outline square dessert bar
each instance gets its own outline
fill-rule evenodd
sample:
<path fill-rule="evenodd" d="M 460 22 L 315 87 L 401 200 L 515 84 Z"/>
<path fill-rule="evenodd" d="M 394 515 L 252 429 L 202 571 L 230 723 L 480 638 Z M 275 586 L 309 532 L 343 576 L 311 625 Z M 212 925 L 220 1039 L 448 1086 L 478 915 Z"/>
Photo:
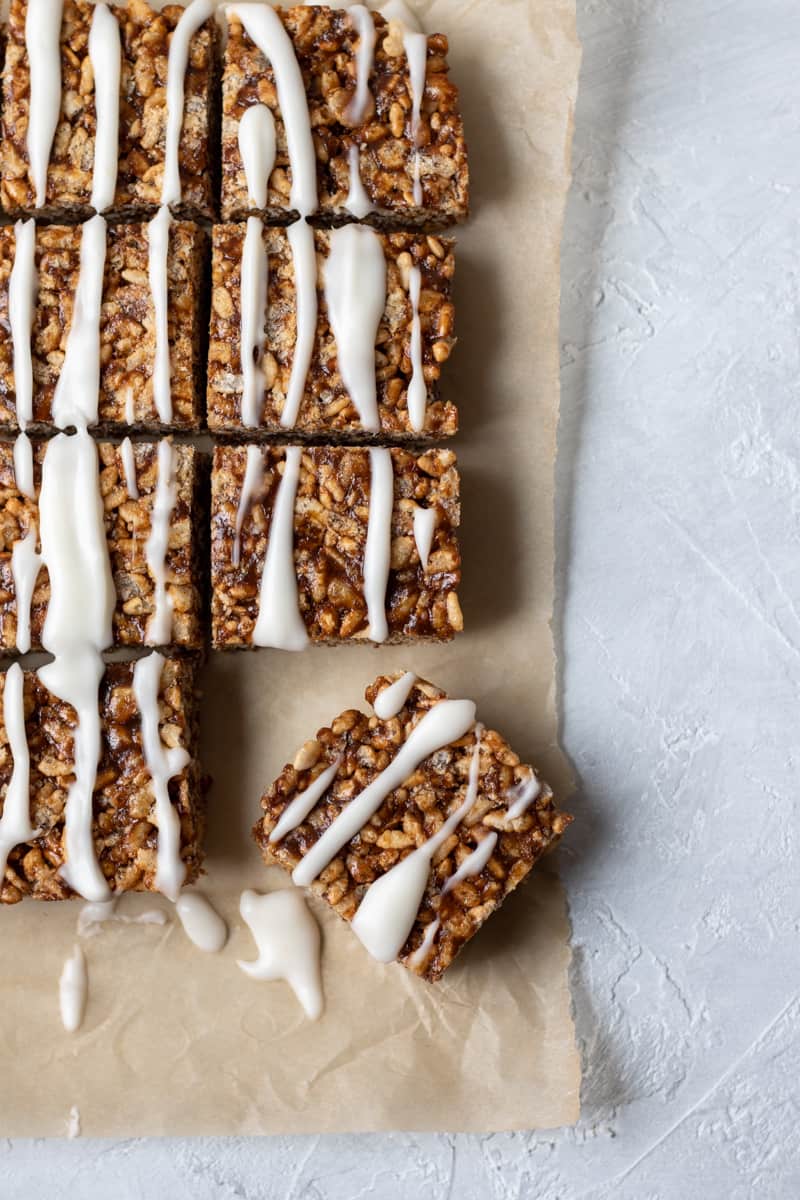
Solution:
<path fill-rule="evenodd" d="M 107 550 L 116 597 L 113 624 L 114 646 L 168 645 L 197 651 L 204 647 L 204 531 L 203 470 L 202 455 L 191 445 L 174 446 L 166 439 L 160 444 L 98 444 L 98 494 L 102 499 Z M 15 469 L 13 444 L 0 442 L 0 648 L 4 651 L 39 649 L 50 596 L 48 566 L 35 558 L 40 542 L 39 494 L 46 462 L 47 443 L 33 449 L 33 497 L 20 488 Z"/>
<path fill-rule="evenodd" d="M 166 430 L 197 431 L 201 422 L 200 380 L 204 370 L 205 334 L 200 317 L 207 239 L 203 230 L 191 222 L 173 222 L 168 227 L 165 312 L 158 317 L 156 296 L 150 275 L 150 240 L 156 236 L 147 223 L 106 226 L 101 303 L 99 321 L 99 390 L 96 422 L 90 423 L 102 433 Z M 70 349 L 70 335 L 76 322 L 76 298 L 82 278 L 84 289 L 93 285 L 87 254 L 82 265 L 82 243 L 103 229 L 55 225 L 36 228 L 33 252 L 35 298 L 30 336 L 13 321 L 14 276 L 24 270 L 30 250 L 31 227 L 0 227 L 0 428 L 15 430 L 25 423 L 25 406 L 18 403 L 16 375 L 27 366 L 33 381 L 28 401 L 29 427 L 46 431 L 54 426 L 54 400 L 59 379 L 72 354 L 76 359 L 70 369 L 80 371 L 86 354 L 84 338 L 79 338 Z M 168 370 L 156 365 L 168 354 Z"/>
<path fill-rule="evenodd" d="M 330 447 L 220 446 L 215 449 L 212 472 L 212 643 L 219 649 L 263 646 L 302 650 L 307 642 L 448 640 L 464 626 L 457 594 L 461 570 L 457 529 L 460 521 L 459 482 L 453 451 L 436 449 L 417 456 L 402 449 Z"/>
<path fill-rule="evenodd" d="M 94 785 L 90 840 L 99 868 L 112 893 L 158 890 L 157 871 L 165 868 L 165 849 L 159 847 L 165 800 L 178 816 L 176 849 L 185 870 L 185 882 L 192 883 L 201 872 L 205 811 L 204 792 L 197 757 L 198 724 L 197 713 L 196 666 L 190 659 L 163 659 L 160 674 L 144 659 L 137 663 L 108 664 L 99 686 L 98 701 L 101 729 L 101 748 Z M 0 879 L 0 902 L 11 904 L 25 897 L 42 900 L 64 900 L 75 894 L 60 873 L 67 857 L 67 799 L 76 778 L 75 744 L 81 733 L 74 708 L 51 693 L 35 672 L 23 672 L 17 667 L 0 677 L 0 851 L 8 857 Z M 166 795 L 153 785 L 153 755 L 172 755 Z M 30 772 L 27 789 L 16 793 L 15 772 L 24 769 L 27 757 Z M 27 824 L 27 837 L 11 847 L 9 834 L 17 837 Z M 136 700 L 148 695 L 146 710 Z"/>
<path fill-rule="evenodd" d="M 440 398 L 439 377 L 454 344 L 451 290 L 455 267 L 454 244 L 449 239 L 410 233 L 383 234 L 363 229 L 315 230 L 316 288 L 308 297 L 300 289 L 292 249 L 285 228 L 262 228 L 260 240 L 240 224 L 217 226 L 213 233 L 212 298 L 208 377 L 208 424 L 211 432 L 237 436 L 258 432 L 342 440 L 384 438 L 425 440 L 456 434 L 459 419 L 455 405 Z M 382 258 L 384 279 L 378 282 L 386 297 L 376 332 L 374 379 L 368 381 L 370 396 L 362 398 L 363 381 L 341 360 L 327 293 L 348 270 L 350 251 L 341 254 L 338 239 L 356 239 L 355 267 L 364 253 Z M 317 305 L 314 335 L 299 403 L 294 398 L 293 372 L 299 369 L 298 305 Z M 259 269 L 258 254 L 267 266 L 267 295 L 252 296 L 241 281 L 254 279 Z M 357 391 L 354 397 L 343 379 L 344 374 Z M 362 328 L 371 329 L 365 316 Z"/>
<path fill-rule="evenodd" d="M 222 214 L 225 221 L 263 210 L 272 221 L 316 213 L 321 221 L 363 219 L 387 228 L 447 226 L 467 218 L 469 203 L 468 163 L 458 92 L 447 71 L 448 39 L 441 34 L 404 33 L 404 27 L 360 6 L 353 11 L 319 6 L 299 6 L 276 10 L 285 32 L 265 27 L 238 4 L 229 15 L 229 33 L 223 68 L 222 165 Z M 245 116 L 256 105 L 266 106 L 275 120 L 276 154 L 264 196 L 264 181 L 247 177 L 242 150 L 257 119 Z M 302 78 L 308 113 L 301 106 L 289 126 L 280 99 L 290 94 L 291 77 L 285 66 L 273 71 L 274 51 L 295 56 Z M 243 118 L 254 123 L 239 139 Z"/>
<path fill-rule="evenodd" d="M 557 811 L 551 790 L 497 732 L 478 726 L 471 701 L 450 701 L 442 690 L 410 674 L 379 677 L 365 692 L 375 715 L 348 709 L 304 745 L 262 797 L 263 816 L 252 831 L 266 863 L 292 872 L 295 883 L 309 887 L 349 922 L 372 955 L 383 962 L 395 960 L 430 981 L 438 980 L 460 951 L 545 854 L 555 846 L 572 818 Z"/>
<path fill-rule="evenodd" d="M 111 6 L 99 16 L 90 0 L 63 0 L 50 0 L 34 7 L 34 0 L 11 0 L 6 32 L 6 53 L 2 79 L 3 135 L 0 144 L 0 203 L 5 212 L 16 216 L 34 212 L 54 218 L 83 219 L 95 210 L 128 217 L 148 212 L 161 203 L 167 153 L 168 103 L 167 79 L 175 30 L 185 11 L 182 5 L 168 4 L 159 12 L 142 0 Z M 214 215 L 216 90 L 218 78 L 218 28 L 213 20 L 206 20 L 190 38 L 185 59 L 180 53 L 184 39 L 177 40 L 172 69 L 183 78 L 184 105 L 177 140 L 177 191 L 169 199 L 176 211 L 210 218 Z M 49 90 L 60 65 L 60 102 L 56 111 L 49 110 Z M 30 11 L 39 48 L 26 43 L 26 19 Z M 44 195 L 41 191 L 41 170 L 46 170 Z M 38 182 L 35 163 L 42 161 Z"/>

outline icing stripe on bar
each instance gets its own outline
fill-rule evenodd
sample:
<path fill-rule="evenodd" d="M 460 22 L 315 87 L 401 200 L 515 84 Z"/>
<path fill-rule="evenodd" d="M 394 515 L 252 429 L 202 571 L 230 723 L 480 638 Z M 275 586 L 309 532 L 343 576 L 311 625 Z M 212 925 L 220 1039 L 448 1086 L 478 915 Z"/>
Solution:
<path fill-rule="evenodd" d="M 161 199 L 162 205 L 179 204 L 182 198 L 179 155 L 184 116 L 185 82 L 191 40 L 199 29 L 214 13 L 217 0 L 192 0 L 180 18 L 171 38 L 168 57 L 166 99 L 167 117 L 164 172 Z"/>
<path fill-rule="evenodd" d="M 166 561 L 169 543 L 170 524 L 177 497 L 176 473 L 177 463 L 173 444 L 169 439 L 162 439 L 158 445 L 158 470 L 155 495 L 151 515 L 151 529 L 146 545 L 146 563 L 155 583 L 155 606 L 146 630 L 146 644 L 153 646 L 163 646 L 168 644 L 172 635 L 173 619 L 173 604 L 166 585 Z"/>
<path fill-rule="evenodd" d="M 242 249 L 240 307 L 241 311 L 240 348 L 242 375 L 241 419 L 244 426 L 254 428 L 260 424 L 264 387 L 264 377 L 261 365 L 265 341 L 265 323 L 268 295 L 269 266 L 267 249 L 263 239 L 263 223 L 259 217 L 249 217 Z"/>
<path fill-rule="evenodd" d="M 373 230 L 366 226 L 347 225 L 331 231 L 329 254 L 324 266 L 324 290 L 330 324 L 335 337 L 339 372 L 366 432 L 380 432 L 380 421 L 377 402 L 376 347 L 378 328 L 386 306 L 386 262 L 380 236 Z"/>
<path fill-rule="evenodd" d="M 467 700 L 442 700 L 429 710 L 414 728 L 390 764 L 359 794 L 353 798 L 305 855 L 295 869 L 291 878 L 299 886 L 308 886 L 371 818 L 394 789 L 398 787 L 435 751 L 463 737 L 475 724 L 475 704 Z"/>
<path fill-rule="evenodd" d="M 121 43 L 118 22 L 105 3 L 98 3 L 94 10 L 88 44 L 94 78 L 96 122 L 91 205 L 99 213 L 112 206 L 114 202 L 118 169 L 119 139 L 119 104 L 121 65 Z"/>
<path fill-rule="evenodd" d="M 417 141 L 419 132 L 421 108 L 425 88 L 427 60 L 427 36 L 423 33 L 415 32 L 406 28 L 403 33 L 403 43 L 409 69 L 409 83 L 412 102 L 411 137 L 414 144 L 413 193 L 414 204 L 419 208 L 423 202 L 423 194 L 420 173 L 420 153 Z"/>
<path fill-rule="evenodd" d="M 412 376 L 408 387 L 407 400 L 410 427 L 414 433 L 424 431 L 427 400 L 427 387 L 425 382 L 422 355 L 421 323 L 419 310 L 421 287 L 421 273 L 418 267 L 412 265 L 409 275 L 409 294 L 412 306 L 411 351 Z"/>
<path fill-rule="evenodd" d="M 264 473 L 262 452 L 259 446 L 249 445 L 247 449 L 246 468 L 236 516 L 234 539 L 232 549 L 232 566 L 239 567 L 241 558 L 241 533 L 243 525 L 251 506 L 253 497 L 262 485 Z"/>
<path fill-rule="evenodd" d="M 35 258 L 36 225 L 34 219 L 16 222 L 14 261 L 9 282 L 9 321 L 12 337 L 13 367 L 17 423 L 23 431 L 33 418 L 33 378 L 31 340 L 36 301 L 37 281 Z"/>
<path fill-rule="evenodd" d="M 317 290 L 317 264 L 313 230 L 303 219 L 290 226 L 287 231 L 292 256 L 295 284 L 296 338 L 290 379 L 280 421 L 282 428 L 290 428 L 295 424 L 303 397 L 314 346 L 318 313 Z"/>
<path fill-rule="evenodd" d="M 297 795 L 286 808 L 269 836 L 270 843 L 276 843 L 303 823 L 312 810 L 330 788 L 335 779 L 343 758 L 339 754 L 330 765 L 313 780 L 305 790 Z"/>
<path fill-rule="evenodd" d="M 297 583 L 294 559 L 294 526 L 295 504 L 301 464 L 301 447 L 289 445 L 286 449 L 284 471 L 274 499 L 266 556 L 260 587 L 258 615 L 253 632 L 253 643 L 258 646 L 294 651 L 303 650 L 308 643 L 308 634 L 299 608 Z"/>
<path fill-rule="evenodd" d="M 79 275 L 74 300 L 72 319 L 68 335 L 65 356 L 52 400 L 52 420 L 61 430 L 73 426 L 83 428 L 97 422 L 100 385 L 100 326 L 107 239 L 107 226 L 103 216 L 97 215 L 82 225 Z"/>
<path fill-rule="evenodd" d="M 369 450 L 371 472 L 369 513 L 363 572 L 365 597 L 369 624 L 368 636 L 372 641 L 380 643 L 387 640 L 389 633 L 386 612 L 386 594 L 389 576 L 391 556 L 391 529 L 394 498 L 394 474 L 391 453 L 387 448 L 374 447 Z"/>
<path fill-rule="evenodd" d="M 401 677 L 384 689 L 376 697 L 372 708 L 380 720 L 387 720 L 396 716 L 403 708 L 414 685 L 417 681 L 417 676 L 412 672 L 406 672 Z"/>
<path fill-rule="evenodd" d="M 28 0 L 25 24 L 25 39 L 30 78 L 30 92 L 27 137 L 27 150 L 36 208 L 45 205 L 48 167 L 61 107 L 61 69 L 60 38 L 64 0 Z"/>
<path fill-rule="evenodd" d="M 415 504 L 413 519 L 413 530 L 416 545 L 423 571 L 427 571 L 428 563 L 437 520 L 436 508 L 424 508 Z"/>
<path fill-rule="evenodd" d="M 149 281 L 154 311 L 155 339 L 155 353 L 152 380 L 154 404 L 160 421 L 165 424 L 172 420 L 171 368 L 168 317 L 168 262 L 170 234 L 172 219 L 169 209 L 163 205 L 147 226 L 149 252 L 148 257 Z"/>
<path fill-rule="evenodd" d="M 28 841 L 36 835 L 30 820 L 30 758 L 25 726 L 24 699 L 24 678 L 22 669 L 18 663 L 13 663 L 5 674 L 3 701 L 3 721 L 12 757 L 12 774 L 6 792 L 0 824 L 0 887 L 5 874 L 9 853 L 18 845 Z"/>
<path fill-rule="evenodd" d="M 239 120 L 238 135 L 238 146 L 244 169 L 248 193 L 248 203 L 259 209 L 266 208 L 269 180 L 275 163 L 276 149 L 276 135 L 274 118 L 270 109 L 265 104 L 255 104 L 248 108 Z"/>

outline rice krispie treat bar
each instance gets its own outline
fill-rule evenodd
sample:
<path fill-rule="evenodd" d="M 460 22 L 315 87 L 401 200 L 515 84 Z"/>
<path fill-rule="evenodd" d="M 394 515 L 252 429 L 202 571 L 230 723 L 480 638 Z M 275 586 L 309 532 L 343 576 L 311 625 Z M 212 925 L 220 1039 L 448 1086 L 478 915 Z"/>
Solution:
<path fill-rule="evenodd" d="M 217 225 L 213 232 L 212 301 L 208 377 L 208 426 L 213 433 L 240 436 L 257 432 L 350 440 L 382 437 L 422 440 L 452 436 L 458 429 L 456 406 L 440 397 L 439 378 L 454 344 L 454 310 L 451 295 L 455 261 L 453 240 L 410 233 L 381 234 L 365 227 L 347 226 L 334 230 L 266 228 L 254 217 L 247 224 Z M 305 242 L 309 243 L 310 273 L 303 270 Z"/>
<path fill-rule="evenodd" d="M 476 723 L 473 702 L 448 699 L 444 691 L 410 674 L 379 677 L 365 692 L 374 715 L 348 709 L 304 745 L 262 797 L 263 816 L 254 827 L 254 837 L 267 864 L 282 866 L 298 885 L 309 887 L 349 922 L 370 953 L 384 963 L 395 960 L 432 982 L 438 980 L 461 950 L 545 854 L 555 846 L 572 818 L 557 811 L 551 790 L 530 765 L 523 764 L 501 735 Z"/>
<path fill-rule="evenodd" d="M 266 646 L 298 651 L 311 642 L 448 640 L 464 626 L 457 591 L 462 571 L 457 533 L 460 518 L 459 479 L 453 451 L 436 449 L 417 455 L 402 449 L 284 446 L 218 446 L 213 459 L 211 515 L 212 565 L 212 645 L 219 649 Z"/>
<path fill-rule="evenodd" d="M 196 431 L 201 423 L 200 381 L 202 377 L 205 337 L 200 318 L 207 235 L 193 222 L 172 222 L 165 208 L 152 223 L 110 226 L 99 216 L 82 226 L 34 227 L 33 221 L 0 228 L 0 428 L 46 430 L 73 424 L 76 391 L 91 396 L 92 410 L 86 414 L 89 426 L 104 434 L 156 430 Z"/>
<path fill-rule="evenodd" d="M 204 646 L 203 549 L 202 455 L 193 447 L 164 441 L 158 444 L 98 444 L 97 496 L 102 505 L 106 548 L 115 597 L 112 621 L 114 646 L 166 645 L 199 651 Z M 48 567 L 41 557 L 39 500 L 49 443 L 32 448 L 24 438 L 18 444 L 0 443 L 0 648 L 4 651 L 39 649 L 51 595 Z M 26 481 L 21 456 L 29 454 L 33 478 Z"/>
<path fill-rule="evenodd" d="M 272 9 L 235 3 L 227 7 L 229 28 L 223 73 L 222 160 L 222 215 L 226 221 L 254 212 L 265 212 L 272 222 L 299 216 L 317 216 L 322 221 L 365 220 L 386 228 L 441 228 L 467 218 L 469 202 L 467 154 L 457 88 L 448 75 L 448 40 L 443 34 L 424 35 L 358 5 L 349 10 L 319 5 Z"/>
<path fill-rule="evenodd" d="M 178 212 L 210 218 L 214 216 L 216 87 L 218 78 L 218 33 L 211 0 L 196 0 L 188 7 L 168 3 L 159 13 L 143 0 L 128 0 L 127 5 L 95 5 L 86 0 L 10 0 L 5 61 L 2 79 L 2 138 L 0 142 L 0 203 L 4 211 L 15 216 L 32 213 L 56 219 L 83 219 L 95 211 L 129 218 L 168 203 Z"/>
<path fill-rule="evenodd" d="M 109 893 L 161 890 L 175 899 L 181 883 L 192 883 L 200 873 L 205 815 L 204 797 L 197 757 L 197 713 L 196 666 L 190 659 L 169 659 L 155 653 L 137 662 L 108 665 L 98 687 L 99 759 L 88 812 L 81 812 L 75 793 L 80 784 L 75 756 L 81 735 L 74 708 L 54 695 L 47 685 L 47 669 L 24 673 L 17 664 L 0 677 L 0 903 L 14 903 L 25 897 L 42 900 L 62 900 L 74 895 L 87 872 L 97 872 L 94 899 L 103 899 L 103 887 Z"/>

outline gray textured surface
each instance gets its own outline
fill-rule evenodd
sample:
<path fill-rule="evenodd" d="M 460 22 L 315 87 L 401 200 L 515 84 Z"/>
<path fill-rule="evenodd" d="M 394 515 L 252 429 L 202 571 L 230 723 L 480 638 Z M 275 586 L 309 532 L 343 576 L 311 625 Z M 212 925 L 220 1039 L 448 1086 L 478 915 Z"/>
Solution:
<path fill-rule="evenodd" d="M 585 53 L 575 153 L 575 179 L 564 246 L 563 417 L 558 475 L 564 740 L 581 778 L 577 825 L 562 856 L 575 927 L 575 1003 L 585 1062 L 584 1117 L 577 1129 L 548 1135 L 328 1138 L 140 1143 L 5 1143 L 0 1154 L 0 1179 L 25 1184 L 25 1197 L 285 1198 L 304 1200 L 425 1197 L 671 1200 L 695 1194 L 709 1200 L 800 1195 L 798 1000 L 797 727 L 800 651 L 800 472 L 797 461 L 800 127 L 797 0 L 583 0 L 580 23 Z"/>

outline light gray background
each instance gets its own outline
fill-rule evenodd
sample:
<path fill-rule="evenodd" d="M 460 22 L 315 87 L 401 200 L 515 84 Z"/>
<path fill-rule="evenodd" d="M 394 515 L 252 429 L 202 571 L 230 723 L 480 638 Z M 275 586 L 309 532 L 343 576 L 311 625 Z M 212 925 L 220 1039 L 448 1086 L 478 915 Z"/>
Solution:
<path fill-rule="evenodd" d="M 507 1137 L 396 1136 L 104 1143 L 4 1143 L 0 1149 L 0 1193 L 49 1198 L 357 1200 L 540 1198 L 636 1200 L 784 1198 L 800 1195 L 800 1089 L 797 838 L 797 729 L 800 662 L 800 468 L 797 461 L 800 144 L 800 13 L 796 0 L 579 0 L 584 59 L 563 264 L 563 405 L 558 500 L 560 602 L 556 623 L 563 666 L 563 739 L 581 780 L 576 825 L 561 856 L 574 921 L 574 996 L 585 1071 L 583 1120 L 575 1130 Z"/>

